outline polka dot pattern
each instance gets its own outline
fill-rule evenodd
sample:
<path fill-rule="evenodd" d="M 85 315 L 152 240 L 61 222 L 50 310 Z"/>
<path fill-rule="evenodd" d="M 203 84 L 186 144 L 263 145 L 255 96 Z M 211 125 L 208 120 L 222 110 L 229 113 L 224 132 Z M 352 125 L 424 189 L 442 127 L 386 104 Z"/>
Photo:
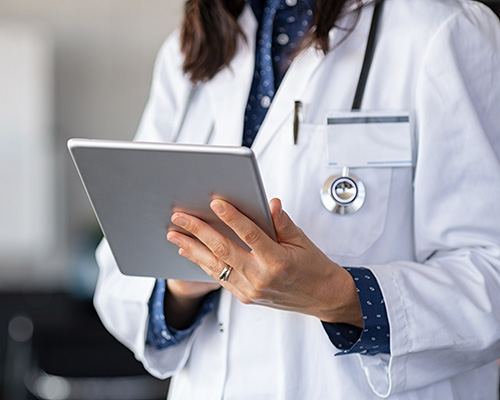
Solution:
<path fill-rule="evenodd" d="M 166 289 L 166 281 L 158 279 L 156 282 L 149 304 L 150 311 L 149 316 L 147 336 L 146 343 L 151 346 L 157 349 L 163 349 L 173 345 L 177 344 L 192 333 L 206 315 L 215 309 L 220 294 L 219 290 L 209 293 L 204 299 L 193 324 L 188 328 L 184 330 L 178 330 L 168 326 L 165 321 L 164 308 L 164 301 Z"/>
<path fill-rule="evenodd" d="M 375 277 L 369 269 L 361 267 L 357 268 L 346 267 L 346 270 L 350 273 L 354 280 L 361 305 L 364 323 L 364 328 L 359 328 L 348 324 L 330 323 L 322 323 L 332 343 L 342 352 L 337 355 L 358 353 L 371 355 L 390 352 L 390 332 L 388 319 L 384 301 L 381 290 Z"/>
<path fill-rule="evenodd" d="M 299 43 L 308 30 L 312 17 L 312 0 L 269 0 L 264 2 L 260 0 L 248 0 L 259 23 L 257 34 L 255 64 L 254 75 L 245 113 L 243 141 L 243 146 L 251 147 L 271 104 L 277 90 L 289 66 Z"/>

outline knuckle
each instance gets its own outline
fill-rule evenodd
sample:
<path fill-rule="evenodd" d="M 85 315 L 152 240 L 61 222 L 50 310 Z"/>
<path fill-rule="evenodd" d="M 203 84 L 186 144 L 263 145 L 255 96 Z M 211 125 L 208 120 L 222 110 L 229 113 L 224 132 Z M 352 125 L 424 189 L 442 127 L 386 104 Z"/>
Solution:
<path fill-rule="evenodd" d="M 261 278 L 257 279 L 253 282 L 253 284 L 251 291 L 250 289 L 249 297 L 255 301 L 257 301 L 264 297 L 263 296 L 263 295 L 269 286 L 267 280 Z"/>
<path fill-rule="evenodd" d="M 230 225 L 234 224 L 238 222 L 238 218 L 233 214 L 229 212 L 224 215 L 224 221 L 229 225 Z"/>
<path fill-rule="evenodd" d="M 260 240 L 260 236 L 257 230 L 253 229 L 252 229 L 247 232 L 244 235 L 242 239 L 246 244 L 251 245 L 256 243 Z"/>
<path fill-rule="evenodd" d="M 260 291 L 256 288 L 252 288 L 254 289 L 249 290 L 248 295 L 248 300 L 251 302 L 247 304 L 252 304 L 257 303 L 260 299 Z"/>
<path fill-rule="evenodd" d="M 186 227 L 193 235 L 198 236 L 200 232 L 200 228 L 199 224 L 195 223 L 188 223 L 188 225 Z"/>
<path fill-rule="evenodd" d="M 214 274 L 214 276 L 218 273 L 220 268 L 219 266 L 219 262 L 216 260 L 209 260 L 203 265 Z"/>
<path fill-rule="evenodd" d="M 286 261 L 283 259 L 276 259 L 275 258 L 273 267 L 275 275 L 277 278 L 285 274 L 287 274 L 288 270 Z"/>
<path fill-rule="evenodd" d="M 229 256 L 230 252 L 229 246 L 225 243 L 221 241 L 219 241 L 213 246 L 213 250 L 212 251 L 215 256 L 221 259 L 225 259 Z"/>
<path fill-rule="evenodd" d="M 260 293 L 264 290 L 266 286 L 266 282 L 261 278 L 259 277 L 254 280 L 253 285 L 252 297 L 256 298 L 260 297 Z"/>
<path fill-rule="evenodd" d="M 266 254 L 263 258 L 264 262 L 268 267 L 268 279 L 272 281 L 279 280 L 285 275 L 289 273 L 288 269 L 289 267 L 289 255 L 283 253 L 283 252 L 278 251 L 272 253 Z"/>
<path fill-rule="evenodd" d="M 250 299 L 250 298 L 246 296 L 242 296 L 240 297 L 239 298 L 240 302 L 246 305 L 252 305 L 253 303 Z"/>

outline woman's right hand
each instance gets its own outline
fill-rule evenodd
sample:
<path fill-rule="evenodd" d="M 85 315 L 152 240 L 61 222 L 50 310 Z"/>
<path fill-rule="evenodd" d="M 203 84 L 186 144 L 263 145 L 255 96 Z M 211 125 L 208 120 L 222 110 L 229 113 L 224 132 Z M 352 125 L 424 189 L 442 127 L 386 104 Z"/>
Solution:
<path fill-rule="evenodd" d="M 168 325 L 178 330 L 187 329 L 193 323 L 201 302 L 204 297 L 210 292 L 218 289 L 221 286 L 215 282 L 199 282 L 175 280 L 166 280 L 167 287 L 164 305 L 165 318 Z"/>

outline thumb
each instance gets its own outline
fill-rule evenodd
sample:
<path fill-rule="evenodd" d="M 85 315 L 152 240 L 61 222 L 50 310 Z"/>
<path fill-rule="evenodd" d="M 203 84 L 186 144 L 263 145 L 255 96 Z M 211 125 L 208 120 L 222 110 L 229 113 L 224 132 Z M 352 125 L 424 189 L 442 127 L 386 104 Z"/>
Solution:
<path fill-rule="evenodd" d="M 298 228 L 286 212 L 283 211 L 281 202 L 278 198 L 273 198 L 269 203 L 271 215 L 277 236 L 279 242 L 289 243 L 293 242 L 302 235 L 302 231 Z"/>

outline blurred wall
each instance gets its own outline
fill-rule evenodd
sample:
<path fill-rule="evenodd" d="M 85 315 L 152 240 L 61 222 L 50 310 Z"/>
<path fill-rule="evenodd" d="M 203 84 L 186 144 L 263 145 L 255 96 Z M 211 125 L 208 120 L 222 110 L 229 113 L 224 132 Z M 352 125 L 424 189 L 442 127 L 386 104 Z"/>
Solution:
<path fill-rule="evenodd" d="M 88 0 L 84 1 L 66 0 L 0 0 L 0 26 L 34 27 L 43 32 L 50 44 L 52 66 L 47 78 L 51 86 L 51 96 L 47 96 L 47 101 L 51 103 L 47 108 L 52 114 L 48 119 L 52 121 L 48 141 L 55 153 L 54 179 L 56 186 L 54 196 L 55 224 L 57 228 L 57 245 L 49 258 L 39 260 L 42 265 L 19 265 L 12 268 L 8 265 L 0 265 L 0 289 L 18 289 L 58 288 L 66 283 L 82 260 L 88 260 L 89 249 L 99 235 L 96 221 L 66 148 L 66 141 L 73 137 L 132 139 L 148 96 L 153 65 L 157 51 L 164 39 L 180 23 L 183 0 Z"/>

